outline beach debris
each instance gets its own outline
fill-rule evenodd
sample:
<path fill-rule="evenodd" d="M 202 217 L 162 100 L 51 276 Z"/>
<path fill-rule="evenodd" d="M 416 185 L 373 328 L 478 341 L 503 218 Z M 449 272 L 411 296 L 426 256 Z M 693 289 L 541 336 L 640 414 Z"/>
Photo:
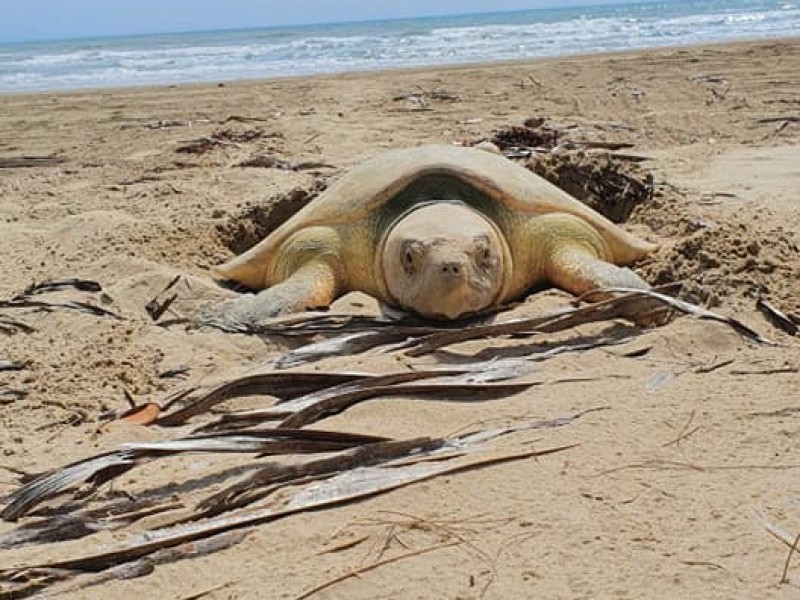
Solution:
<path fill-rule="evenodd" d="M 175 286 L 181 279 L 183 275 L 176 275 L 158 294 L 146 303 L 145 310 L 153 322 L 157 322 L 170 307 L 178 297 L 177 293 L 170 295 L 163 299 L 159 299 Z"/>
<path fill-rule="evenodd" d="M 102 292 L 102 288 L 101 284 L 93 280 L 89 280 L 74 278 L 61 279 L 32 284 L 23 291 L 22 296 L 26 296 L 57 291 L 60 291 L 66 288 L 72 288 L 79 291 L 92 292 Z"/>
<path fill-rule="evenodd" d="M 235 131 L 231 129 L 221 129 L 214 132 L 210 135 L 190 140 L 186 140 L 178 142 L 180 145 L 176 148 L 176 152 L 195 154 L 204 154 L 219 146 L 233 146 L 238 147 L 242 144 L 247 143 L 263 138 L 267 135 L 262 129 L 249 129 L 242 131 Z"/>
<path fill-rule="evenodd" d="M 49 312 L 61 309 L 72 310 L 101 317 L 109 317 L 122 320 L 121 316 L 110 310 L 89 302 L 74 300 L 69 300 L 58 302 L 51 302 L 39 299 L 34 297 L 46 293 L 60 291 L 66 288 L 71 288 L 81 291 L 93 293 L 102 292 L 102 286 L 95 281 L 73 278 L 67 278 L 58 280 L 32 284 L 21 293 L 14 296 L 9 300 L 0 300 L 0 309 L 9 309 L 32 308 Z M 0 314 L 0 331 L 17 329 L 29 333 L 35 330 L 21 322 L 9 319 Z M 104 302 L 111 301 L 108 297 L 101 293 L 100 299 Z"/>
<path fill-rule="evenodd" d="M 170 119 L 165 119 L 142 123 L 127 123 L 119 126 L 119 130 L 135 129 L 160 130 L 181 127 L 191 127 L 194 122 L 207 123 L 211 121 L 207 119 L 201 119 L 197 121 L 186 121 Z"/>
<path fill-rule="evenodd" d="M 616 223 L 625 222 L 636 207 L 651 200 L 654 192 L 654 177 L 634 164 L 647 161 L 649 157 L 617 152 L 633 148 L 635 144 L 625 141 L 573 139 L 575 133 L 568 133 L 573 127 L 555 126 L 544 116 L 526 118 L 522 126 L 514 125 L 497 130 L 488 140 L 495 144 L 505 156 L 511 159 L 525 159 L 525 166 Z M 481 138 L 466 145 L 476 145 L 487 140 Z"/>
<path fill-rule="evenodd" d="M 27 365 L 24 363 L 2 360 L 0 360 L 0 372 L 19 371 L 26 369 Z"/>
<path fill-rule="evenodd" d="M 336 169 L 336 167 L 325 162 L 309 160 L 310 161 L 288 161 L 277 157 L 273 155 L 261 154 L 257 154 L 237 164 L 238 167 L 249 167 L 272 168 L 283 170 L 298 171 L 323 168 L 326 169 Z"/>
<path fill-rule="evenodd" d="M 611 298 L 592 304 L 569 309 L 564 309 L 536 317 L 514 319 L 503 322 L 474 326 L 468 329 L 444 331 L 416 340 L 408 345 L 407 355 L 415 357 L 430 353 L 449 345 L 469 340 L 501 335 L 548 333 L 560 331 L 587 323 L 619 318 L 637 321 L 665 318 L 673 311 L 727 325 L 745 337 L 759 343 L 774 344 L 737 319 L 715 313 L 704 308 L 652 290 L 615 289 L 610 288 L 591 292 L 588 294 L 618 294 Z"/>
<path fill-rule="evenodd" d="M 0 388 L 0 405 L 5 405 L 10 404 L 14 402 L 27 396 L 29 392 L 25 389 L 21 388 Z"/>
<path fill-rule="evenodd" d="M 161 404 L 162 415 L 156 424 L 160 426 L 177 426 L 183 424 L 193 417 L 206 412 L 221 403 L 234 398 L 258 395 L 267 395 L 280 399 L 289 399 L 349 382 L 374 376 L 362 373 L 335 372 L 296 372 L 274 371 L 269 363 L 259 368 L 251 369 L 239 376 L 204 389 L 200 389 L 193 386 L 173 394 Z M 180 408 L 171 409 L 180 404 Z"/>
<path fill-rule="evenodd" d="M 505 127 L 495 132 L 489 140 L 507 155 L 507 150 L 513 153 L 512 158 L 524 149 L 531 150 L 551 150 L 557 146 L 561 134 L 558 130 L 546 127 L 543 120 L 537 118 L 527 120 L 531 125 Z"/>
<path fill-rule="evenodd" d="M 368 331 L 358 331 L 303 346 L 287 353 L 275 362 L 275 368 L 287 368 L 309 363 L 331 356 L 353 354 L 359 354 L 377 348 L 397 344 L 436 331 L 435 329 L 398 324 L 391 327 Z"/>
<path fill-rule="evenodd" d="M 3 519 L 19 520 L 41 503 L 87 483 L 92 489 L 138 466 L 187 452 L 295 455 L 293 462 L 270 462 L 246 477 L 188 507 L 168 489 L 157 489 L 123 499 L 116 498 L 100 508 L 50 510 L 45 518 L 24 524 L 0 537 L 0 548 L 46 543 L 58 555 L 70 558 L 9 560 L 9 566 L 0 567 L 0 585 L 17 599 L 37 593 L 71 590 L 122 577 L 135 577 L 152 572 L 153 565 L 178 560 L 202 551 L 213 552 L 239 542 L 252 528 L 297 513 L 320 510 L 366 498 L 437 477 L 569 451 L 575 444 L 533 450 L 524 440 L 494 448 L 494 440 L 528 431 L 563 427 L 603 407 L 552 419 L 520 422 L 504 427 L 476 431 L 444 438 L 419 438 L 402 440 L 327 431 L 286 429 L 237 432 L 208 436 L 192 436 L 157 442 L 125 444 L 119 450 L 90 457 L 41 476 L 4 498 Z M 151 514 L 160 515 L 158 528 L 126 532 L 125 527 Z M 114 541 L 100 549 L 91 541 L 94 534 L 114 528 Z M 219 479 L 215 477 L 195 481 L 198 491 Z"/>
<path fill-rule="evenodd" d="M 181 453 L 246 453 L 260 456 L 283 454 L 308 454 L 333 452 L 361 445 L 387 441 L 386 438 L 317 430 L 295 430 L 280 429 L 233 431 L 209 435 L 196 435 L 171 440 L 124 444 L 119 450 L 98 455 L 66 466 L 41 476 L 4 498 L 5 507 L 0 513 L 0 518 L 9 521 L 16 521 L 42 502 L 77 486 L 86 484 L 94 488 L 150 461 Z"/>
<path fill-rule="evenodd" d="M 47 596 L 56 597 L 74 597 L 74 592 L 115 580 L 126 580 L 151 574 L 156 566 L 204 556 L 230 548 L 240 543 L 249 535 L 250 531 L 231 531 L 214 535 L 207 538 L 182 544 L 153 552 L 144 558 L 123 563 L 116 567 L 109 568 L 98 573 L 94 573 L 89 570 L 81 574 L 76 574 L 62 582 L 53 584 L 47 591 Z M 197 600 L 208 594 L 228 587 L 236 582 L 228 582 L 210 588 L 202 592 L 187 596 L 182 600 Z"/>
<path fill-rule="evenodd" d="M 457 539 L 434 544 L 427 547 L 411 550 L 399 555 L 377 561 L 372 563 L 349 571 L 311 589 L 296 597 L 295 600 L 305 600 L 333 586 L 350 579 L 361 578 L 365 573 L 390 564 L 396 563 L 409 558 L 416 557 L 439 550 L 454 547 L 466 543 L 463 539 Z"/>
<path fill-rule="evenodd" d="M 700 74 L 696 74 L 687 77 L 688 81 L 695 83 L 705 83 L 722 84 L 726 85 L 730 82 L 723 76 L 717 75 Z"/>
<path fill-rule="evenodd" d="M 527 75 L 526 77 L 520 80 L 519 84 L 517 84 L 520 89 L 523 90 L 526 88 L 526 81 L 530 83 L 537 88 L 541 88 L 545 85 L 531 75 Z"/>
<path fill-rule="evenodd" d="M 0 157 L 0 168 L 25 168 L 44 167 L 55 166 L 66 162 L 65 158 L 53 156 L 19 156 L 17 157 Z"/>
<path fill-rule="evenodd" d="M 800 325 L 788 315 L 777 308 L 763 298 L 759 298 L 756 302 L 756 309 L 764 315 L 770 322 L 774 326 L 790 335 L 795 336 L 800 332 Z"/>
<path fill-rule="evenodd" d="M 414 91 L 395 95 L 392 100 L 396 102 L 401 101 L 410 101 L 420 103 L 426 103 L 431 100 L 435 101 L 456 102 L 461 100 L 460 96 L 443 89 L 438 89 L 428 90 L 421 85 L 417 84 Z"/>
<path fill-rule="evenodd" d="M 438 89 L 428 90 L 420 85 L 415 85 L 415 91 L 395 95 L 392 99 L 395 102 L 405 102 L 405 107 L 400 110 L 405 110 L 410 112 L 431 111 L 436 109 L 432 104 L 438 102 L 458 102 L 462 99 L 457 95 L 442 89 Z"/>
<path fill-rule="evenodd" d="M 778 116 L 762 118 L 757 119 L 756 122 L 760 124 L 764 124 L 790 122 L 800 122 L 800 115 L 787 115 L 783 116 Z"/>
<path fill-rule="evenodd" d="M 380 375 L 353 373 L 288 372 L 271 370 L 271 364 L 264 365 L 263 370 L 246 373 L 204 391 L 192 388 L 182 399 L 182 407 L 172 411 L 166 410 L 156 424 L 162 426 L 177 426 L 185 424 L 190 418 L 207 412 L 221 403 L 243 396 L 264 395 L 280 398 L 279 402 L 268 408 L 234 413 L 229 411 L 218 421 L 212 422 L 211 427 L 247 424 L 251 426 L 268 421 L 279 421 L 281 427 L 299 427 L 300 422 L 307 424 L 340 412 L 353 405 L 371 398 L 398 395 L 431 395 L 447 398 L 469 394 L 512 394 L 529 387 L 527 383 L 500 385 L 504 381 L 521 377 L 535 369 L 530 363 L 522 359 L 508 359 L 496 361 L 399 372 Z"/>
<path fill-rule="evenodd" d="M 780 526 L 769 521 L 763 509 L 753 509 L 753 514 L 755 518 L 761 525 L 772 537 L 781 542 L 789 548 L 780 580 L 781 584 L 788 583 L 788 572 L 793 555 L 797 552 L 800 545 L 800 534 L 794 534 L 790 533 Z"/>
<path fill-rule="evenodd" d="M 120 415 L 116 420 L 134 425 L 149 425 L 155 422 L 161 413 L 161 407 L 156 403 L 150 402 L 137 405 Z"/>
<path fill-rule="evenodd" d="M 259 117 L 236 115 L 231 115 L 217 122 L 221 124 L 226 124 L 230 122 L 247 123 L 262 122 L 266 122 L 269 120 L 263 117 Z M 279 133 L 276 137 L 283 137 Z"/>
<path fill-rule="evenodd" d="M 0 332 L 9 335 L 19 332 L 28 333 L 32 333 L 36 331 L 36 329 L 22 321 L 4 315 L 0 315 Z"/>
<path fill-rule="evenodd" d="M 598 290 L 598 294 L 614 296 L 594 304 L 561 308 L 541 315 L 487 322 L 464 320 L 447 325 L 413 318 L 399 321 L 380 317 L 310 313 L 294 315 L 270 320 L 257 327 L 232 330 L 224 324 L 207 323 L 222 330 L 259 335 L 280 335 L 294 337 L 310 337 L 321 334 L 334 334 L 332 338 L 302 346 L 273 361 L 270 368 L 279 369 L 296 366 L 335 355 L 357 354 L 370 350 L 388 351 L 401 349 L 410 357 L 422 356 L 450 345 L 473 340 L 507 336 L 523 337 L 563 331 L 585 324 L 616 319 L 624 319 L 643 324 L 659 324 L 665 322 L 675 312 L 726 324 L 742 335 L 756 342 L 767 344 L 773 343 L 737 319 L 715 313 L 699 306 L 671 297 L 662 292 L 674 292 L 675 284 L 652 290 L 610 289 Z"/>
<path fill-rule="evenodd" d="M 504 383 L 510 379 L 517 379 L 532 371 L 534 366 L 523 360 L 509 359 L 505 361 L 497 361 L 490 366 L 484 365 L 480 371 L 469 369 L 464 373 L 449 374 L 440 370 L 404 372 L 397 374 L 376 377 L 370 381 L 347 384 L 310 394 L 276 405 L 274 413 L 285 415 L 279 427 L 298 428 L 339 413 L 369 398 L 399 395 L 433 395 L 439 401 L 472 400 L 516 394 L 526 389 L 532 385 L 524 382 Z M 258 414 L 259 418 L 269 413 L 268 409 Z"/>
<path fill-rule="evenodd" d="M 49 302 L 38 300 L 31 300 L 26 297 L 18 297 L 11 300 L 0 301 L 0 309 L 33 308 L 49 312 L 61 309 L 72 310 L 95 316 L 104 317 L 110 317 L 119 320 L 124 320 L 124 317 L 114 312 L 91 303 L 79 301 Z"/>
<path fill-rule="evenodd" d="M 191 372 L 191 367 L 187 365 L 182 365 L 160 372 L 156 376 L 160 379 L 169 379 L 173 378 L 182 379 Z"/>
<path fill-rule="evenodd" d="M 580 152 L 566 153 L 539 153 L 524 163 L 526 167 L 565 191 L 615 223 L 622 223 L 628 220 L 635 209 L 652 201 L 655 188 L 654 177 L 651 173 L 620 160 L 617 154 L 588 154 Z"/>

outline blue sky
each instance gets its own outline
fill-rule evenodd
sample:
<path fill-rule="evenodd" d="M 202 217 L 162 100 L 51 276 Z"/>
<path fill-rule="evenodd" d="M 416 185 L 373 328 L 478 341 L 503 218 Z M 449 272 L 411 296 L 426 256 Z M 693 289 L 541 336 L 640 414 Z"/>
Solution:
<path fill-rule="evenodd" d="M 527 9 L 561 6 L 576 6 L 619 3 L 619 0 L 449 0 L 398 0 L 394 2 L 386 0 L 57 0 L 0 0 L 0 42 L 167 32 L 207 30 L 360 20 Z"/>

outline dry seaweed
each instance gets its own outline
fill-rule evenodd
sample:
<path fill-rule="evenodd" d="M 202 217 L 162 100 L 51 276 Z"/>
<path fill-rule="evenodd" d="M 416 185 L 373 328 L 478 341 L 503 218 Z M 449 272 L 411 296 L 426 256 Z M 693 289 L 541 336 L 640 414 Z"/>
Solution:
<path fill-rule="evenodd" d="M 263 371 L 250 372 L 202 392 L 191 389 L 184 395 L 194 395 L 187 405 L 164 415 L 155 422 L 161 426 L 176 426 L 185 424 L 190 418 L 206 412 L 222 402 L 235 398 L 253 395 L 268 395 L 287 400 L 269 408 L 236 413 L 221 418 L 226 426 L 236 420 L 250 424 L 258 420 L 277 420 L 314 406 L 325 410 L 336 407 L 345 408 L 353 403 L 380 395 L 393 395 L 409 393 L 503 392 L 516 390 L 516 386 L 489 386 L 482 389 L 485 384 L 521 376 L 535 370 L 525 359 L 506 359 L 378 375 L 352 373 Z M 412 385 L 423 380 L 438 380 L 429 385 Z M 169 402 L 161 409 L 167 411 Z"/>
<path fill-rule="evenodd" d="M 532 366 L 525 361 L 509 359 L 508 361 L 498 361 L 493 367 L 482 370 L 470 370 L 465 373 L 457 374 L 452 371 L 445 375 L 444 371 L 415 371 L 379 377 L 367 382 L 343 385 L 277 405 L 275 411 L 286 411 L 288 414 L 279 427 L 298 428 L 336 414 L 364 400 L 378 396 L 434 394 L 441 398 L 451 399 L 464 394 L 483 394 L 502 395 L 518 393 L 530 387 L 530 383 L 501 383 L 511 379 L 515 379 L 533 370 Z"/>
<path fill-rule="evenodd" d="M 22 524 L 0 536 L 0 550 L 22 547 L 28 545 L 43 544 L 81 538 L 93 534 L 99 529 L 114 530 L 123 528 L 138 521 L 143 518 L 168 511 L 183 508 L 184 504 L 179 500 L 169 500 L 165 501 L 161 498 L 141 498 L 133 499 L 126 497 L 95 509 L 73 509 L 63 513 L 50 515 L 46 518 L 35 520 Z"/>
<path fill-rule="evenodd" d="M 354 446 L 382 441 L 386 438 L 323 431 L 280 429 L 242 432 L 234 431 L 210 435 L 198 435 L 172 440 L 125 444 L 117 451 L 103 454 L 70 464 L 65 467 L 41 476 L 3 499 L 6 505 L 0 513 L 0 517 L 8 521 L 14 521 L 28 513 L 40 503 L 84 483 L 89 484 L 94 488 L 123 474 L 146 461 L 187 452 L 215 452 L 254 453 L 259 455 L 278 454 L 300 454 L 337 451 Z"/>
<path fill-rule="evenodd" d="M 72 288 L 79 291 L 92 292 L 102 292 L 102 285 L 96 281 L 74 278 L 66 278 L 38 283 L 34 283 L 27 287 L 21 295 L 26 296 L 62 290 L 66 288 Z"/>
<path fill-rule="evenodd" d="M 15 362 L 11 361 L 0 360 L 0 372 L 15 371 L 25 370 L 26 366 L 24 363 Z"/>
<path fill-rule="evenodd" d="M 0 308 L 8 309 L 25 308 L 34 308 L 48 312 L 61 309 L 72 310 L 100 317 L 110 317 L 119 320 L 125 320 L 122 316 L 114 312 L 96 305 L 86 302 L 78 301 L 50 302 L 38 300 L 31 300 L 25 297 L 18 297 L 11 300 L 0 301 Z"/>
<path fill-rule="evenodd" d="M 0 332 L 6 334 L 10 335 L 20 331 L 24 333 L 32 333 L 36 331 L 35 328 L 23 322 L 4 315 L 0 315 Z"/>
<path fill-rule="evenodd" d="M 204 154 L 219 146 L 237 146 L 243 143 L 249 143 L 264 137 L 266 135 L 264 131 L 260 129 L 250 129 L 238 132 L 230 129 L 221 129 L 208 136 L 198 138 L 179 142 L 180 145 L 176 148 L 176 152 L 195 154 Z"/>
<path fill-rule="evenodd" d="M 477 326 L 468 329 L 439 332 L 418 340 L 407 351 L 408 356 L 420 356 L 459 342 L 495 336 L 519 334 L 552 333 L 589 323 L 619 318 L 635 320 L 656 318 L 665 311 L 674 310 L 687 315 L 726 324 L 745 337 L 759 343 L 770 344 L 773 343 L 735 318 L 721 315 L 698 306 L 655 291 L 616 288 L 592 291 L 584 296 L 589 297 L 596 294 L 620 294 L 612 298 L 580 307 L 560 310 L 541 316 Z"/>
<path fill-rule="evenodd" d="M 512 150 L 523 148 L 528 149 L 545 149 L 549 150 L 556 147 L 559 142 L 560 133 L 558 130 L 544 127 L 540 122 L 536 127 L 524 126 L 513 126 L 501 129 L 495 132 L 490 141 L 496 145 L 501 151 Z"/>
<path fill-rule="evenodd" d="M 87 573 L 76 577 L 72 577 L 62 583 L 52 585 L 47 591 L 47 597 L 62 597 L 66 594 L 72 594 L 80 590 L 107 582 L 119 579 L 130 579 L 147 575 L 153 572 L 156 566 L 207 555 L 232 547 L 240 543 L 251 532 L 247 531 L 231 531 L 215 535 L 208 538 L 187 543 L 157 551 L 144 558 L 121 564 L 98 573 Z"/>
<path fill-rule="evenodd" d="M 14 402 L 27 396 L 29 392 L 27 390 L 19 388 L 0 388 L 0 405 L 10 404 Z"/>
<path fill-rule="evenodd" d="M 306 373 L 266 371 L 267 372 L 250 372 L 231 380 L 217 385 L 193 398 L 184 406 L 161 416 L 156 423 L 161 426 L 176 426 L 184 423 L 193 416 L 206 412 L 218 404 L 233 398 L 254 395 L 268 395 L 276 397 L 293 397 L 355 380 L 369 378 L 374 376 L 358 373 L 340 373 L 310 372 Z M 163 404 L 162 411 L 168 411 L 170 407 L 189 395 L 197 392 L 196 388 L 188 388 Z"/>
<path fill-rule="evenodd" d="M 460 96 L 442 89 L 427 90 L 420 85 L 416 85 L 417 91 L 395 95 L 392 99 L 394 101 L 419 101 L 420 99 L 429 100 L 438 100 L 443 101 L 456 102 L 460 100 Z"/>
<path fill-rule="evenodd" d="M 385 327 L 376 331 L 362 331 L 343 335 L 303 346 L 286 354 L 276 361 L 275 367 L 279 369 L 293 367 L 312 362 L 331 356 L 359 354 L 378 347 L 393 344 L 415 338 L 430 332 L 431 328 L 408 328 L 397 325 L 389 328 Z"/>
<path fill-rule="evenodd" d="M 237 164 L 238 167 L 249 167 L 272 168 L 283 170 L 296 171 L 325 168 L 328 169 L 335 169 L 335 166 L 319 161 L 288 161 L 277 157 L 273 155 L 257 154 Z"/>
<path fill-rule="evenodd" d="M 774 326 L 790 335 L 795 336 L 800 332 L 800 326 L 788 315 L 778 309 L 763 298 L 759 298 L 756 303 L 756 307 Z"/>
<path fill-rule="evenodd" d="M 160 372 L 155 376 L 161 379 L 169 379 L 173 378 L 182 379 L 191 372 L 191 368 L 187 365 L 182 365 L 177 367 L 173 368 Z"/>
<path fill-rule="evenodd" d="M 582 152 L 566 152 L 562 153 L 540 153 L 524 164 L 527 168 L 554 184 L 613 222 L 620 223 L 627 221 L 636 208 L 651 201 L 654 193 L 654 179 L 652 174 L 621 160 L 622 155 L 596 154 L 586 154 Z M 626 145 L 615 144 L 620 148 Z M 610 144 L 596 142 L 594 144 Z"/>
<path fill-rule="evenodd" d="M 20 156 L 18 157 L 0 157 L 0 168 L 21 168 L 44 167 L 55 166 L 67 162 L 64 158 L 52 156 Z"/>
<path fill-rule="evenodd" d="M 41 591 L 72 590 L 81 588 L 82 576 L 92 573 L 87 580 L 97 582 L 149 573 L 155 564 L 174 561 L 187 556 L 187 549 L 205 548 L 211 551 L 227 546 L 223 534 L 248 531 L 251 527 L 301 512 L 316 510 L 362 499 L 435 477 L 565 451 L 575 446 L 568 445 L 542 450 L 518 450 L 476 458 L 470 455 L 485 451 L 488 442 L 510 433 L 543 426 L 541 421 L 492 430 L 482 431 L 440 440 L 409 440 L 398 451 L 374 453 L 375 447 L 394 443 L 390 441 L 373 441 L 323 460 L 337 461 L 316 469 L 316 475 L 297 471 L 297 466 L 288 466 L 289 471 L 271 474 L 284 483 L 312 483 L 269 505 L 235 509 L 220 515 L 198 521 L 193 520 L 139 533 L 117 534 L 117 541 L 100 551 L 85 549 L 96 545 L 67 541 L 62 544 L 81 544 L 70 551 L 70 558 L 42 563 L 22 564 L 0 570 L 0 580 L 15 597 L 22 598 Z M 578 418 L 581 414 L 550 422 L 546 426 L 560 426 Z M 232 498 L 228 495 L 205 508 L 219 508 L 219 501 Z M 347 453 L 356 454 L 357 460 L 344 458 Z M 242 488 L 228 491 L 236 495 Z M 376 459 L 376 455 L 390 458 Z"/>

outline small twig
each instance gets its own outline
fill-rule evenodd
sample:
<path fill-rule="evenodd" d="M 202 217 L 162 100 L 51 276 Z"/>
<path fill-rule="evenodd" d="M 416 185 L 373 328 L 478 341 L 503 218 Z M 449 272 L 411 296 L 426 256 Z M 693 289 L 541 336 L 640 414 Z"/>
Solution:
<path fill-rule="evenodd" d="M 756 303 L 756 308 L 769 320 L 771 324 L 790 335 L 795 336 L 800 332 L 800 328 L 790 317 L 762 298 L 759 298 Z"/>
<path fill-rule="evenodd" d="M 323 549 L 317 552 L 316 555 L 319 556 L 327 554 L 335 553 L 352 548 L 360 544 L 369 539 L 370 535 L 365 535 L 342 543 L 332 547 Z"/>
<path fill-rule="evenodd" d="M 417 550 L 376 562 L 361 568 L 353 570 L 314 588 L 296 597 L 296 600 L 303 600 L 316 594 L 337 584 L 352 578 L 359 577 L 365 573 L 389 564 L 449 547 L 453 547 L 462 543 L 461 541 L 453 541 L 440 544 Z"/>
<path fill-rule="evenodd" d="M 123 396 L 126 401 L 131 409 L 133 409 L 137 408 L 137 403 L 129 391 L 125 388 L 123 388 Z"/>
<path fill-rule="evenodd" d="M 729 365 L 735 362 L 735 359 L 729 359 L 723 361 L 711 364 L 711 365 L 699 367 L 694 370 L 694 373 L 699 374 L 707 374 Z"/>
<path fill-rule="evenodd" d="M 790 564 L 792 556 L 797 550 L 798 543 L 800 543 L 800 533 L 798 533 L 795 538 L 789 550 L 785 563 L 780 582 L 781 584 L 788 583 L 788 571 Z"/>
<path fill-rule="evenodd" d="M 268 119 L 257 117 L 249 117 L 236 115 L 232 115 L 218 122 L 221 124 L 225 124 L 229 122 L 238 122 L 242 123 L 259 122 L 266 122 Z"/>
<path fill-rule="evenodd" d="M 772 117 L 757 119 L 755 123 L 763 124 L 783 122 L 800 122 L 800 116 L 794 115 L 789 115 L 785 116 L 780 116 Z"/>
<path fill-rule="evenodd" d="M 21 156 L 19 157 L 0 157 L 0 168 L 24 168 L 50 166 L 54 166 L 65 162 L 64 158 L 49 156 Z"/>
<path fill-rule="evenodd" d="M 181 597 L 179 600 L 197 600 L 212 593 L 216 592 L 229 587 L 239 582 L 237 581 L 230 581 L 225 583 L 217 585 L 202 591 L 186 596 Z"/>
<path fill-rule="evenodd" d="M 692 410 L 686 422 L 675 439 L 662 445 L 662 447 L 666 447 L 672 445 L 679 445 L 680 441 L 681 441 L 687 438 L 699 429 L 701 428 L 701 426 L 697 426 L 690 431 L 687 432 L 688 427 L 690 426 L 695 416 L 696 412 L 695 410 Z"/>
<path fill-rule="evenodd" d="M 775 368 L 760 370 L 733 370 L 729 372 L 732 375 L 769 375 L 785 373 L 796 373 L 800 371 L 800 368 L 796 367 L 784 367 L 780 368 Z"/>

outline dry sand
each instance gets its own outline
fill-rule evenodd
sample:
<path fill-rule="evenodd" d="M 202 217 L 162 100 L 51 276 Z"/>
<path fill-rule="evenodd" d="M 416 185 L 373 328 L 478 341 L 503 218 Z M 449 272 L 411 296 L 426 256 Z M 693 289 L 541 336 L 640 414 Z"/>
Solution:
<path fill-rule="evenodd" d="M 579 442 L 568 452 L 434 479 L 363 502 L 258 526 L 240 545 L 207 557 L 160 566 L 149 576 L 104 584 L 74 595 L 89 598 L 205 598 L 291 598 L 349 571 L 443 541 L 457 544 L 368 571 L 315 595 L 321 598 L 788 598 L 800 594 L 800 563 L 789 566 L 787 583 L 779 582 L 788 550 L 760 527 L 752 511 L 759 507 L 793 533 L 800 530 L 797 402 L 800 398 L 799 343 L 771 326 L 753 307 L 761 294 L 786 311 L 800 311 L 800 43 L 794 39 L 476 66 L 252 82 L 72 93 L 0 96 L 0 157 L 57 154 L 67 162 L 47 168 L 0 169 L 0 299 L 10 298 L 34 281 L 81 276 L 102 282 L 107 298 L 67 291 L 47 298 L 92 299 L 126 317 L 121 321 L 65 311 L 0 310 L 37 328 L 34 333 L 0 334 L 0 360 L 25 362 L 25 371 L 0 374 L 0 389 L 24 389 L 28 396 L 0 400 L 0 495 L 17 487 L 12 469 L 40 471 L 137 439 L 169 435 L 151 428 L 125 427 L 97 435 L 99 414 L 125 407 L 124 389 L 138 401 L 158 400 L 189 382 L 206 382 L 277 355 L 284 346 L 238 335 L 153 326 L 143 307 L 176 273 L 195 276 L 195 292 L 182 291 L 183 311 L 223 295 L 206 284 L 209 266 L 231 257 L 229 227 L 251 206 L 298 186 L 308 187 L 383 149 L 432 142 L 472 141 L 536 115 L 593 139 L 633 142 L 662 189 L 652 204 L 638 210 L 627 226 L 664 246 L 637 269 L 653 283 L 685 279 L 695 297 L 752 325 L 782 345 L 758 347 L 721 325 L 685 318 L 643 333 L 623 346 L 555 357 L 542 365 L 548 378 L 591 377 L 593 381 L 540 386 L 505 399 L 472 404 L 394 398 L 369 401 L 321 424 L 328 428 L 393 436 L 444 435 L 479 422 L 506 423 L 525 417 L 553 418 L 593 407 L 609 407 L 563 428 L 518 435 L 541 448 Z M 124 479 L 114 488 L 137 492 L 155 483 L 199 477 L 213 460 L 203 457 L 160 463 Z M 259 126 L 271 136 L 249 143 L 220 147 L 200 156 L 175 153 L 179 141 L 211 134 L 224 126 L 239 131 Z M 299 172 L 233 166 L 258 150 L 292 161 L 320 161 L 336 167 Z M 319 363 L 313 368 L 394 369 L 410 360 L 368 355 Z M 458 100 L 432 99 L 425 105 L 394 97 L 421 90 L 446 90 Z M 159 378 L 157 374 L 180 365 L 191 367 L 187 381 Z M 115 539 L 105 532 L 81 541 L 84 549 Z M 22 553 L 0 552 L 0 566 L 16 565 Z M 495 340 L 458 349 L 491 354 Z M 185 124 L 157 129 L 142 126 L 160 120 Z M 256 117 L 262 121 L 217 123 L 232 117 Z M 784 116 L 794 120 L 759 123 L 759 119 Z M 35 549 L 42 560 L 58 548 Z M 637 358 L 625 355 L 647 347 L 650 352 Z M 565 302 L 559 295 L 546 294 L 543 300 Z"/>

